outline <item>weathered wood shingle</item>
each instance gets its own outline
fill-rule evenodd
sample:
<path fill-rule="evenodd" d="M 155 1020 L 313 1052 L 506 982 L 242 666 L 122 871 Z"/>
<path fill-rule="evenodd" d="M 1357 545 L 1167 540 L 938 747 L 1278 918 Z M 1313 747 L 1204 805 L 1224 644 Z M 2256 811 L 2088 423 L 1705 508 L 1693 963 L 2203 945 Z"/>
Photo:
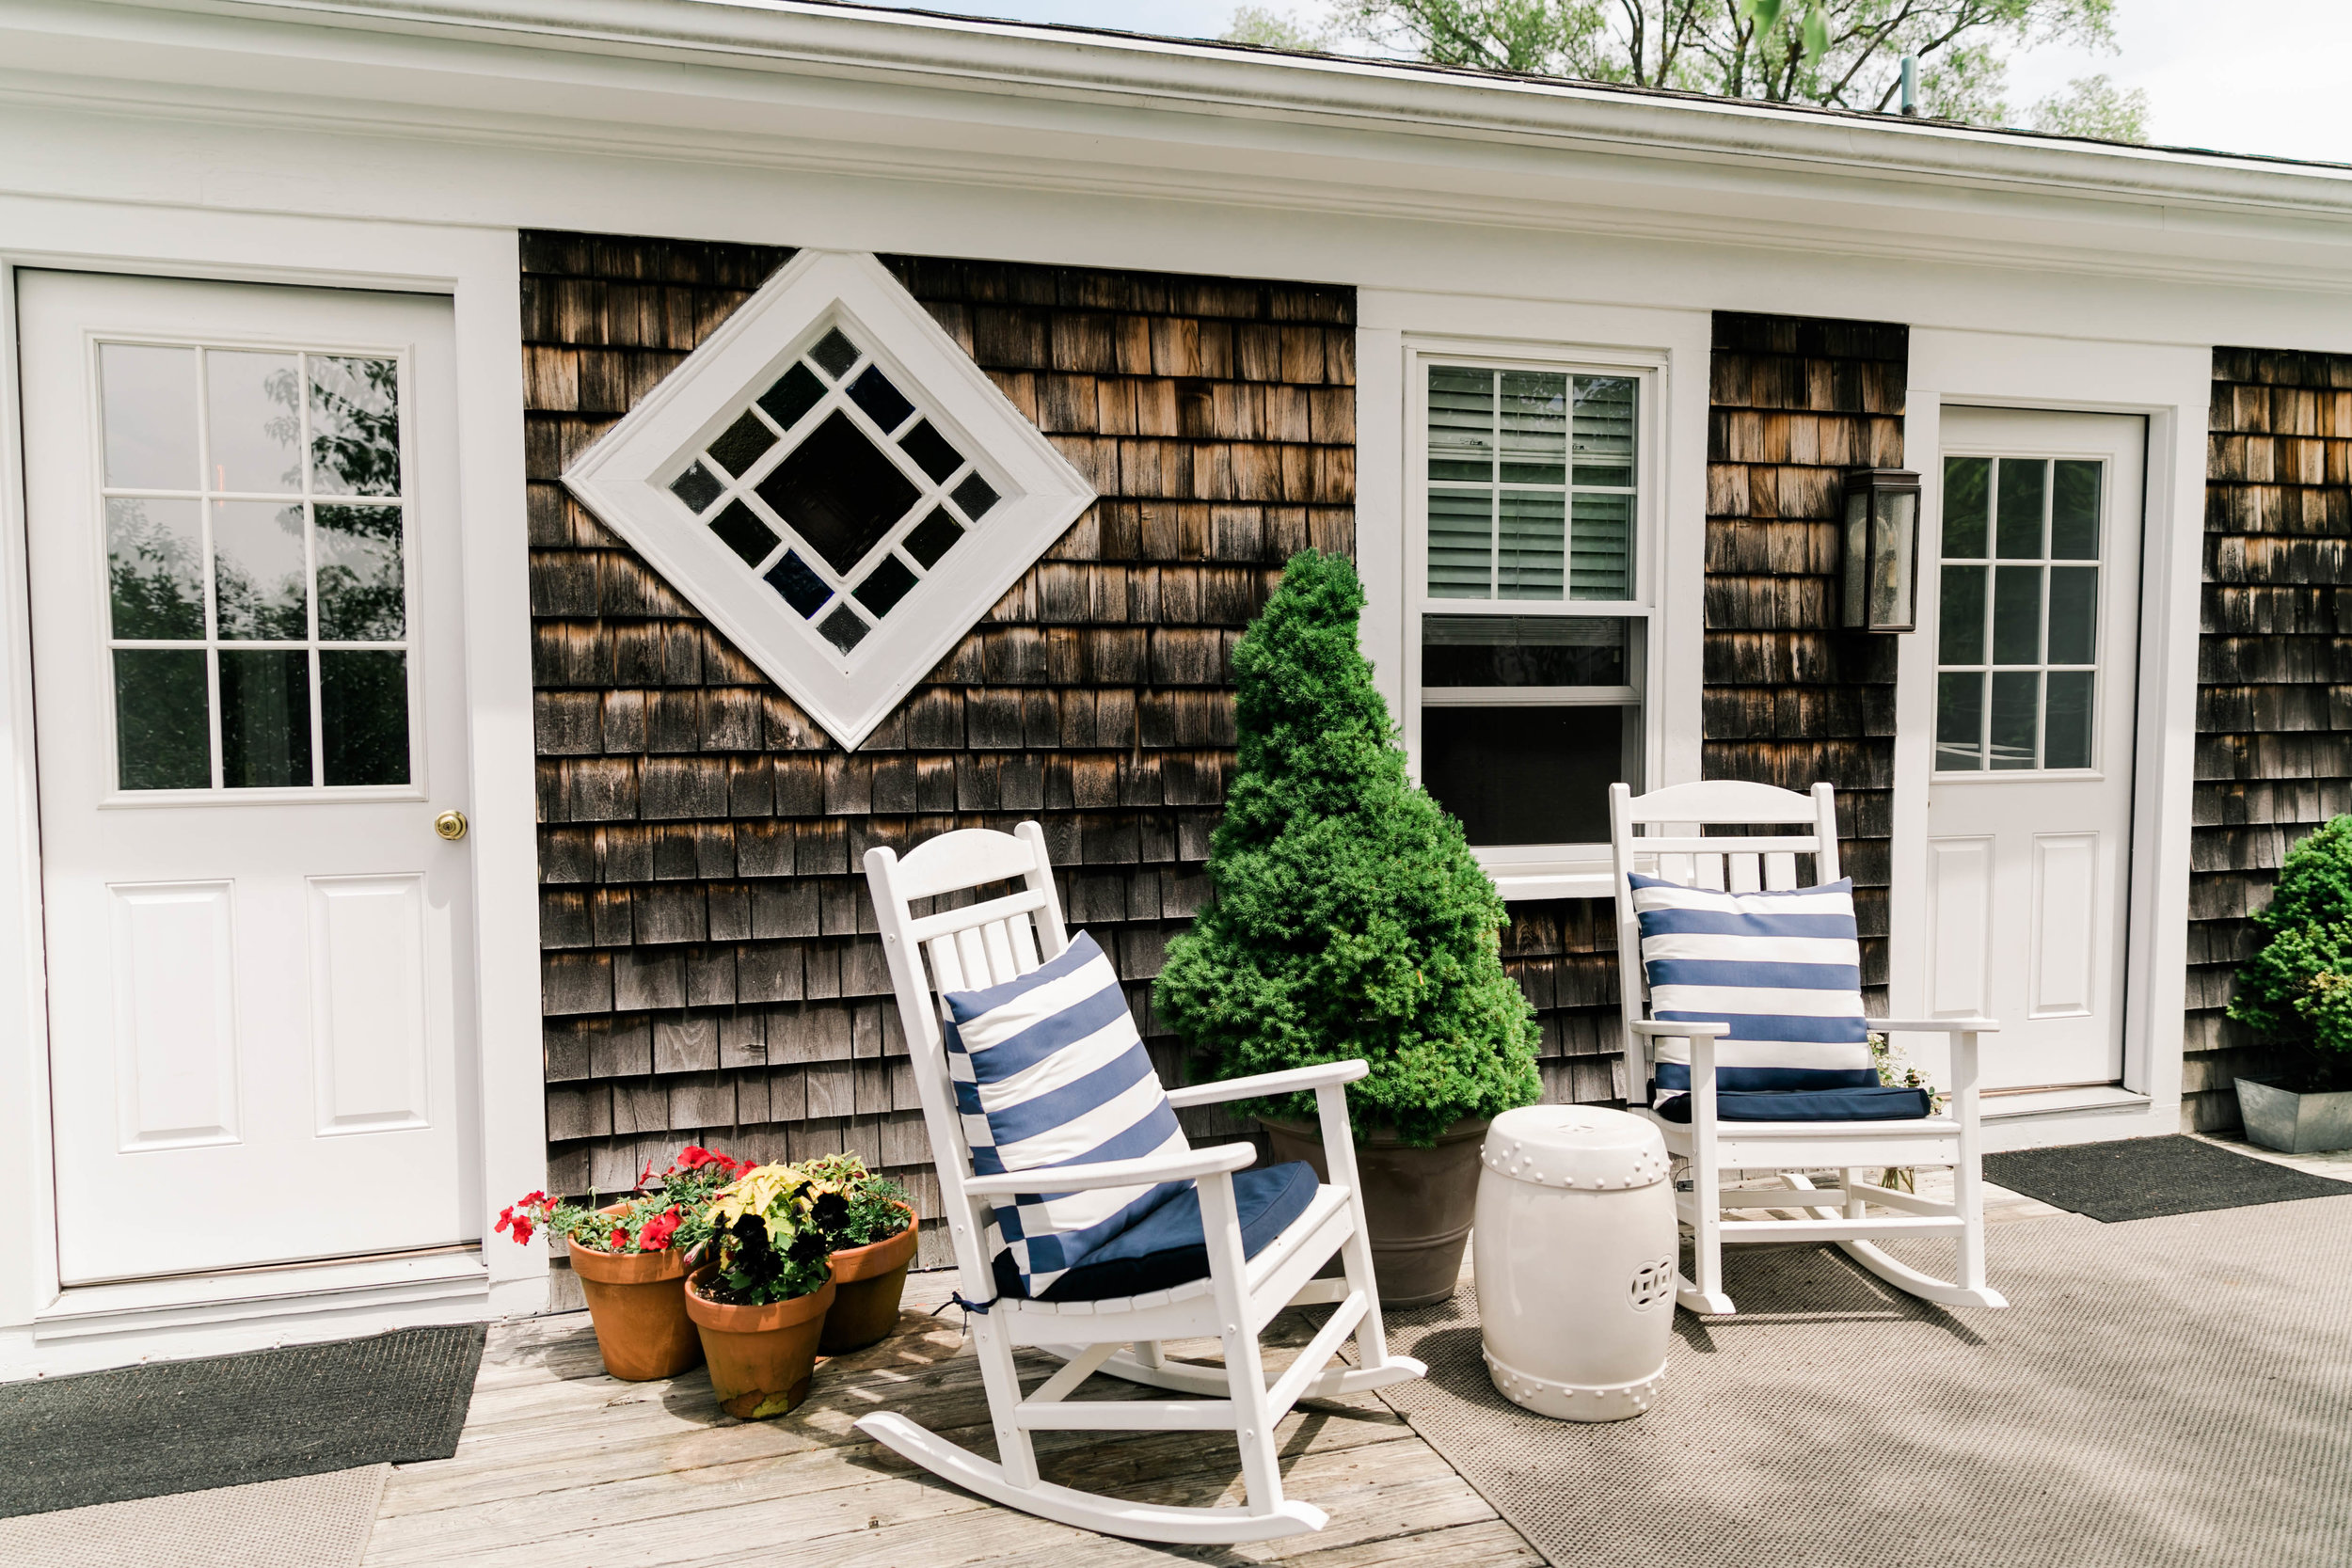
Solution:
<path fill-rule="evenodd" d="M 1353 291 L 1335 287 L 895 258 L 891 269 L 1103 495 L 854 753 L 846 753 L 560 486 L 562 467 L 677 364 L 790 254 L 758 246 L 534 232 L 523 237 L 523 291 L 551 1187 L 625 1186 L 644 1162 L 703 1139 L 757 1158 L 849 1148 L 907 1180 L 927 1213 L 938 1212 L 913 1085 L 859 865 L 866 847 L 1034 816 L 1044 822 L 1068 908 L 1115 956 L 1164 1072 L 1179 1069 L 1148 1005 L 1167 940 L 1208 897 L 1200 860 L 1232 768 L 1231 648 L 1290 553 L 1306 546 L 1353 551 Z"/>
<path fill-rule="evenodd" d="M 2285 853 L 2312 829 L 2352 808 L 2352 575 L 2346 546 L 2352 542 L 2352 356 L 2225 347 L 2214 351 L 2203 551 L 2185 1033 L 2185 1097 L 2197 1128 L 2227 1127 L 2238 1120 L 2232 1078 L 2261 1066 L 2261 1054 L 2223 1014 L 2238 965 L 2251 956 L 2258 934 L 2245 916 L 2265 904 Z"/>
<path fill-rule="evenodd" d="M 1866 995 L 1876 1012 L 1884 1003 L 1897 638 L 1836 630 L 1834 613 L 1841 471 L 1850 467 L 1902 467 L 1909 331 L 1902 325 L 1717 312 L 1713 323 L 1705 596 L 1704 775 L 1758 781 L 1800 791 L 1822 780 L 1837 786 L 1843 869 L 1855 879 Z"/>

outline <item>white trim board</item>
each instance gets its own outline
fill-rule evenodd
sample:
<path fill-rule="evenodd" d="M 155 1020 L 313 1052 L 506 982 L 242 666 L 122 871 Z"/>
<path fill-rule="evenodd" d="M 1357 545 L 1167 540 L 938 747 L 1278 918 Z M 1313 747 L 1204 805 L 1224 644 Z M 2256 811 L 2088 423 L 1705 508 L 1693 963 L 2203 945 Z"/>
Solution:
<path fill-rule="evenodd" d="M 67 1362 L 35 1342 L 30 1324 L 55 1310 L 74 1311 L 58 1288 L 52 1198 L 39 847 L 24 554 L 24 492 L 15 356 L 14 268 L 24 266 L 410 290 L 452 295 L 455 328 L 469 728 L 467 797 L 475 900 L 475 1010 L 485 1204 L 478 1233 L 489 1237 L 500 1198 L 545 1184 L 545 1129 L 537 937 L 535 805 L 522 423 L 519 273 L 514 232 L 183 211 L 165 223 L 140 207 L 0 200 L 0 741 L 8 748 L 0 779 L 0 1017 L 18 1022 L 0 1036 L 0 1171 L 29 1200 L 32 1244 L 12 1248 L 0 1276 L 0 1372 L 63 1370 Z M 535 1309 L 545 1299 L 548 1261 L 543 1250 L 491 1244 L 453 1305 L 445 1284 L 406 1307 L 372 1295 L 318 1297 L 292 1322 L 281 1299 L 266 1312 L 153 1325 L 135 1338 L 110 1338 L 110 1359 L 216 1351 L 365 1332 L 400 1323 Z M 193 1307 L 223 1291 L 221 1276 L 189 1276 L 183 1304 Z M 152 1285 L 162 1310 L 172 1289 Z"/>

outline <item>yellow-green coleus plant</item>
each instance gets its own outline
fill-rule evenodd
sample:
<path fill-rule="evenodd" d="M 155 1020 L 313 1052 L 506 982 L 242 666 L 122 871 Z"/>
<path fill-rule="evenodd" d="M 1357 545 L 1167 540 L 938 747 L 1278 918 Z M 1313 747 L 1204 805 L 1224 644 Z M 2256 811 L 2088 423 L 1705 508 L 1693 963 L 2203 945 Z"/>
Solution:
<path fill-rule="evenodd" d="M 772 1163 L 751 1169 L 714 1196 L 707 1213 L 717 1277 L 705 1285 L 705 1293 L 731 1305 L 761 1305 L 797 1298 L 820 1289 L 828 1282 L 829 1227 L 837 1226 L 846 1204 L 840 1180 L 818 1178 L 801 1165 Z"/>

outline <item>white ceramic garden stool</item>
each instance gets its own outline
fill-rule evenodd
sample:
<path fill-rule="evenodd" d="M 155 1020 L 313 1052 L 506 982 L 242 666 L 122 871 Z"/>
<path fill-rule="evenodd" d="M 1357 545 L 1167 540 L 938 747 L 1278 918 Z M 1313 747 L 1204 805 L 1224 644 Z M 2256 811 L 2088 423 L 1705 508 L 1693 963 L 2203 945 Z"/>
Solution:
<path fill-rule="evenodd" d="M 1553 1418 L 1594 1422 L 1629 1418 L 1647 1411 L 1663 1379 L 1675 1304 L 1678 1243 L 1667 1149 L 1655 1125 L 1627 1113 L 1583 1106 L 1540 1105 L 1508 1111 L 1494 1120 L 1486 1139 L 1474 1222 L 1474 1271 L 1486 1364 L 1496 1389 L 1521 1407 Z"/>

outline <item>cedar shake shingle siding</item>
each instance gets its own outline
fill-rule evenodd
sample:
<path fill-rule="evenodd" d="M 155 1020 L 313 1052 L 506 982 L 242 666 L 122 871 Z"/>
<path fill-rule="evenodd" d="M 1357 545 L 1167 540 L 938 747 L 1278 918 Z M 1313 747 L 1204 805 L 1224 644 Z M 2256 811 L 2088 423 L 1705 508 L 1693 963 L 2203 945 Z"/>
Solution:
<path fill-rule="evenodd" d="M 2330 817 L 2352 809 L 2352 604 L 2345 542 L 2352 537 L 2352 356 L 2223 347 L 2215 350 L 2209 425 L 2183 1085 L 2193 1125 L 2201 1130 L 2237 1123 L 2233 1076 L 2263 1064 L 2242 1029 L 2223 1018 L 2237 966 L 2252 954 L 2259 934 L 2245 916 L 2265 904 L 2287 849 Z"/>
<path fill-rule="evenodd" d="M 912 843 L 958 826 L 1044 822 L 1070 914 L 1113 955 L 1164 1075 L 1182 1079 L 1177 1047 L 1152 1017 L 1148 992 L 1168 938 L 1211 896 L 1202 861 L 1232 764 L 1230 651 L 1293 551 L 1354 548 L 1354 294 L 1337 287 L 891 258 L 885 263 L 1103 496 L 859 749 L 847 754 L 561 487 L 562 468 L 684 358 L 791 253 L 757 246 L 539 232 L 522 237 L 528 472 L 536 666 L 545 1036 L 552 1188 L 614 1190 L 690 1140 L 777 1159 L 847 1147 L 903 1179 L 935 1214 L 929 1152 L 859 866 L 869 845 Z M 1903 329 L 1726 316 L 1719 318 L 1708 527 L 1707 772 L 1804 786 L 1822 776 L 1841 784 L 1870 934 L 1883 932 L 1883 835 L 1893 661 L 1883 642 L 1826 631 L 1836 469 L 1851 462 L 1899 463 Z M 1605 902 L 1517 904 L 1504 958 L 1538 1007 L 1548 1099 L 1619 1099 L 1613 941 Z M 925 1261 L 946 1261 L 942 1237 L 926 1234 Z M 1883 980 L 1882 942 L 1865 959 Z"/>
<path fill-rule="evenodd" d="M 884 261 L 1103 496 L 854 753 L 845 753 L 559 484 L 563 467 L 699 344 L 791 252 L 753 246 L 527 232 L 521 248 L 538 742 L 544 1004 L 551 1189 L 627 1187 L 643 1163 L 697 1140 L 769 1159 L 849 1148 L 908 1181 L 926 1215 L 938 1211 L 930 1156 L 861 870 L 865 848 L 1033 816 L 1044 823 L 1069 913 L 1113 955 L 1165 1074 L 1178 1066 L 1148 1006 L 1165 942 L 1209 896 L 1201 861 L 1233 761 L 1229 654 L 1289 554 L 1304 546 L 1353 551 L 1354 293 L 1335 287 L 891 258 Z M 925 1262 L 946 1262 L 945 1239 L 927 1227 Z"/>
<path fill-rule="evenodd" d="M 1841 869 L 1854 879 L 1866 998 L 1874 1013 L 1885 1008 L 1887 898 L 1899 637 L 1836 629 L 1842 471 L 1851 467 L 1902 467 L 1909 328 L 1900 325 L 1717 312 L 1713 323 L 1705 587 L 1704 777 L 1753 780 L 1801 792 L 1824 780 L 1837 787 Z"/>

